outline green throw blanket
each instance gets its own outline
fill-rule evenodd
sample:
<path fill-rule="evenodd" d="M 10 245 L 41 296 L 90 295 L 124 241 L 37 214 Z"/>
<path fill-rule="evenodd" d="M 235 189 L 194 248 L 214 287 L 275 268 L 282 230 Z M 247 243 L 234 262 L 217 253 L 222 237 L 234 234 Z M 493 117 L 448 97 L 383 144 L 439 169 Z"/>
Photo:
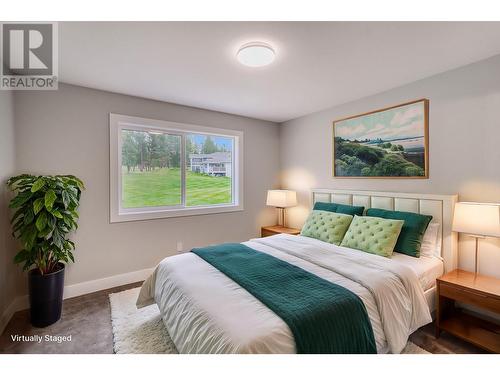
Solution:
<path fill-rule="evenodd" d="M 219 245 L 193 249 L 193 252 L 233 280 L 259 300 L 286 322 L 294 336 L 297 353 L 376 353 L 375 339 L 365 306 L 358 296 L 345 288 L 330 282 L 287 262 L 237 243 L 228 243 Z"/>

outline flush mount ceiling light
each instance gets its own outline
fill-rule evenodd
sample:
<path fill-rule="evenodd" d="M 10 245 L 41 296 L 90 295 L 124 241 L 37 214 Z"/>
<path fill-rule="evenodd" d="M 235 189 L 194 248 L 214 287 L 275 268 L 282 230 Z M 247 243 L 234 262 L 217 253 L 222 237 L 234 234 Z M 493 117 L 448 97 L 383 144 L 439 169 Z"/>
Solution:
<path fill-rule="evenodd" d="M 265 43 L 261 42 L 252 42 L 243 45 L 238 51 L 237 56 L 238 61 L 242 64 L 246 66 L 253 67 L 260 67 L 268 65 L 274 61 L 275 56 L 275 52 L 273 48 L 269 45 Z"/>

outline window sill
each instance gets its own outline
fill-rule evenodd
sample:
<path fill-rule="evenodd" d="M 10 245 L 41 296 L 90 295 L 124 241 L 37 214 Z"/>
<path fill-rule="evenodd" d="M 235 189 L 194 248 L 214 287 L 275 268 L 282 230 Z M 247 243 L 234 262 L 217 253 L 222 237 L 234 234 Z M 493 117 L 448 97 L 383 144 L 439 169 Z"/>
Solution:
<path fill-rule="evenodd" d="M 111 214 L 110 223 L 137 221 L 171 218 L 176 217 L 181 217 L 203 215 L 224 213 L 240 211 L 243 211 L 243 205 L 227 205 L 229 206 L 195 207 L 190 208 L 158 210 L 152 211 L 144 211 L 124 212 L 117 214 Z"/>

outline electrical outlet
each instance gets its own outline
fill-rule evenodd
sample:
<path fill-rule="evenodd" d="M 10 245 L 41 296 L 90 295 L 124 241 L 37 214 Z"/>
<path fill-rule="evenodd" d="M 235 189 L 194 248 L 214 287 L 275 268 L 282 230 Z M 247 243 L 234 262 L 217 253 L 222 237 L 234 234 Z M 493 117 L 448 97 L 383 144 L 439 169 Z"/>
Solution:
<path fill-rule="evenodd" d="M 183 249 L 183 245 L 182 241 L 177 241 L 177 253 L 179 253 L 179 254 L 184 252 Z"/>

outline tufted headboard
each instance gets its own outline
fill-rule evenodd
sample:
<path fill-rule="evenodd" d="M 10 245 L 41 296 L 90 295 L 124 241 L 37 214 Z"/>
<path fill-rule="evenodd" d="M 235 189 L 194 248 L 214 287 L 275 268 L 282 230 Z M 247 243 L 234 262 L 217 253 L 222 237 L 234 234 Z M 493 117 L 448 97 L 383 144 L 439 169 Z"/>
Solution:
<path fill-rule="evenodd" d="M 453 210 L 458 197 L 457 195 L 443 195 L 412 193 L 383 192 L 373 191 L 351 190 L 322 189 L 312 189 L 312 205 L 316 202 L 331 202 L 365 207 L 365 209 L 372 208 L 380 208 L 390 210 L 406 211 L 411 212 L 425 214 L 433 216 L 432 222 L 440 223 L 441 251 L 441 255 L 444 259 L 445 273 L 457 268 L 457 261 L 458 243 L 457 234 L 452 231 Z"/>

